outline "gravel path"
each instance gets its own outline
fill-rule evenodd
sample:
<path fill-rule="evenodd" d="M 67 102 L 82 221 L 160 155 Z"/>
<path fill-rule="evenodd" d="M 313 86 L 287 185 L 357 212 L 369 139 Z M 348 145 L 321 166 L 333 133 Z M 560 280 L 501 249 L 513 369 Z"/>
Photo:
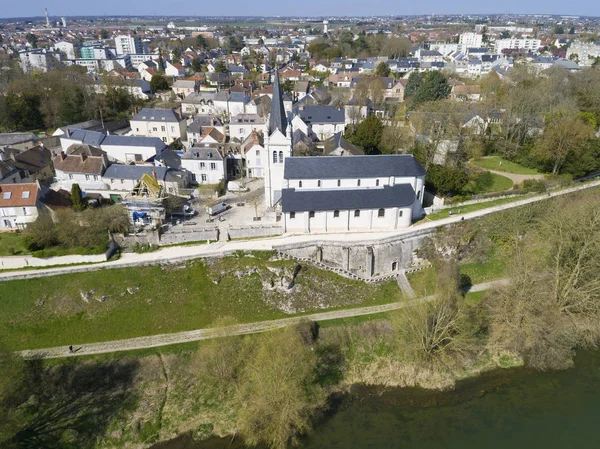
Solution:
<path fill-rule="evenodd" d="M 519 184 L 528 179 L 535 179 L 537 180 L 544 179 L 545 176 L 542 174 L 517 174 L 505 172 L 494 170 L 487 170 L 493 173 L 511 179 L 515 185 Z"/>
<path fill-rule="evenodd" d="M 70 357 L 142 349 L 224 337 L 257 333 L 285 327 L 306 320 L 323 321 L 375 314 L 406 308 L 425 301 L 431 301 L 435 296 L 429 296 L 422 298 L 376 306 L 372 306 L 317 313 L 306 315 L 268 321 L 234 325 L 218 328 L 201 329 L 197 330 L 103 342 L 84 344 L 74 344 L 74 353 L 70 354 L 66 346 L 32 350 L 26 350 L 19 353 L 22 357 L 29 359 L 42 359 Z M 480 291 L 508 284 L 508 279 L 502 279 L 472 286 L 469 292 Z"/>

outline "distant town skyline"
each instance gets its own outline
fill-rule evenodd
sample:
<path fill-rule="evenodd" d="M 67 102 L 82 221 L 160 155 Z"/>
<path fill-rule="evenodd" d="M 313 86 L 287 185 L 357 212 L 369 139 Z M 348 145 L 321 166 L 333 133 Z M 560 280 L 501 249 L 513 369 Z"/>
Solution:
<path fill-rule="evenodd" d="M 55 3 L 44 0 L 32 0 L 25 2 L 10 2 L 4 5 L 0 13 L 1 18 L 20 17 L 41 17 L 47 7 L 51 17 L 70 16 L 136 15 L 158 16 L 173 15 L 206 16 L 364 16 L 443 14 L 542 14 L 591 16 L 600 14 L 598 7 L 592 1 L 574 0 L 567 5 L 556 0 L 533 0 L 526 2 L 519 0 L 506 0 L 500 5 L 494 2 L 486 4 L 476 0 L 466 0 L 456 3 L 439 0 L 432 0 L 425 4 L 399 4 L 384 0 L 357 1 L 353 0 L 332 0 L 328 2 L 313 0 L 284 4 L 280 2 L 268 1 L 256 3 L 239 0 L 231 0 L 225 5 L 221 3 L 203 3 L 200 8 L 196 2 L 181 0 L 175 0 L 168 2 L 153 0 L 130 0 L 125 2 L 117 0 L 107 0 L 100 2 L 82 2 L 71 0 L 64 0 L 59 3 Z"/>

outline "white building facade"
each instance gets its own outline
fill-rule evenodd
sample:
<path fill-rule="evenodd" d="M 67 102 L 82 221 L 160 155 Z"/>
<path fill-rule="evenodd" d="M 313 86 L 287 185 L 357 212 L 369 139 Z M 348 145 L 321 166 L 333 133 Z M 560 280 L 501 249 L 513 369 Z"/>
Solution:
<path fill-rule="evenodd" d="M 224 160 L 218 149 L 210 147 L 191 147 L 185 154 L 181 156 L 181 167 L 188 171 L 191 177 L 190 182 L 193 184 L 210 184 L 214 185 L 226 179 L 226 168 Z"/>
<path fill-rule="evenodd" d="M 411 225 L 412 221 L 423 214 L 422 201 L 423 203 L 425 169 L 410 155 L 385 155 L 383 156 L 326 157 L 300 157 L 286 159 L 282 197 L 283 222 L 285 231 L 290 233 L 383 231 L 405 228 Z"/>

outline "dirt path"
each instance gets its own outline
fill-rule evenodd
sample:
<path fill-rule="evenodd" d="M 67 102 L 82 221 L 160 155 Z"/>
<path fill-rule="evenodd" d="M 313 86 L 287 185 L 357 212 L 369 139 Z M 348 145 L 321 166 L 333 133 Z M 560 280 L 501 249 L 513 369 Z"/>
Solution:
<path fill-rule="evenodd" d="M 525 174 L 517 174 L 505 172 L 494 170 L 487 170 L 493 173 L 511 179 L 515 185 L 522 183 L 525 179 L 534 179 L 538 180 L 540 179 L 544 179 L 545 176 L 542 174 L 533 174 L 529 175 Z"/>
<path fill-rule="evenodd" d="M 70 354 L 66 346 L 32 350 L 26 350 L 19 353 L 22 357 L 29 359 L 41 359 L 70 357 L 133 350 L 164 346 L 216 338 L 257 333 L 285 327 L 306 320 L 323 321 L 375 314 L 406 308 L 425 301 L 431 301 L 435 296 L 428 296 L 422 298 L 376 306 L 372 306 L 325 312 L 268 321 L 234 325 L 218 328 L 212 328 L 167 334 L 163 334 L 112 341 L 84 344 L 74 344 L 74 353 Z M 502 279 L 472 286 L 469 291 L 473 292 L 486 290 L 498 286 L 507 285 L 508 279 Z"/>

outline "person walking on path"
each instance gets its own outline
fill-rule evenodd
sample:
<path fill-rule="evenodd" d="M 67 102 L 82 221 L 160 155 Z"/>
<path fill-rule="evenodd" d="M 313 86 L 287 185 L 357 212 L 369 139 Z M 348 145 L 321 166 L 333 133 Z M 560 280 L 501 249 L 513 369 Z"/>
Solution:
<path fill-rule="evenodd" d="M 74 353 L 73 348 L 73 347 L 71 344 L 68 349 L 69 349 L 69 353 L 72 354 Z"/>

